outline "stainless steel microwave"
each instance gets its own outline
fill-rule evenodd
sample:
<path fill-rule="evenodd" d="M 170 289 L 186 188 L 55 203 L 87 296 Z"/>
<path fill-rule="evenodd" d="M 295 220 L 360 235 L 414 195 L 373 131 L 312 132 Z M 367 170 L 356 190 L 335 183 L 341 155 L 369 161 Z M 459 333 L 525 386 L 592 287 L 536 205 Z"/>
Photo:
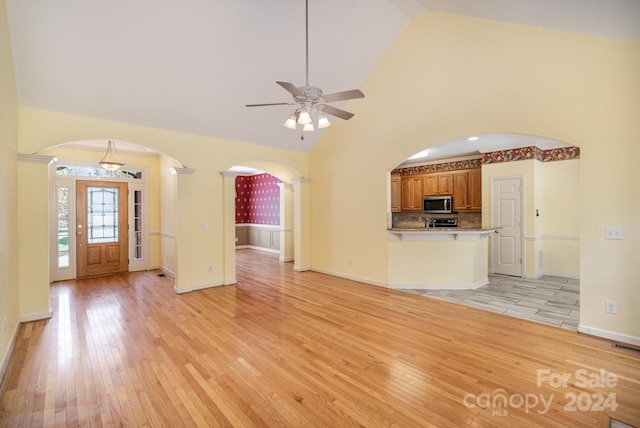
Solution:
<path fill-rule="evenodd" d="M 423 211 L 426 213 L 452 213 L 452 196 L 437 196 L 435 197 L 425 197 L 423 201 Z"/>

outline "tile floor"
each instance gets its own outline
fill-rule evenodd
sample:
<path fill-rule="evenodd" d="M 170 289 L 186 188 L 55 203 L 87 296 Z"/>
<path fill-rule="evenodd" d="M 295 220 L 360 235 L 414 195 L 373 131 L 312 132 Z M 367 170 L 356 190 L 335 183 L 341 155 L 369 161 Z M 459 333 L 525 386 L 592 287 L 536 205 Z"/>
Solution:
<path fill-rule="evenodd" d="M 528 279 L 498 275 L 489 275 L 490 283 L 475 290 L 404 290 L 412 293 L 440 299 L 540 322 L 576 331 L 579 323 L 579 280 L 552 276 L 544 276 L 538 279 Z"/>

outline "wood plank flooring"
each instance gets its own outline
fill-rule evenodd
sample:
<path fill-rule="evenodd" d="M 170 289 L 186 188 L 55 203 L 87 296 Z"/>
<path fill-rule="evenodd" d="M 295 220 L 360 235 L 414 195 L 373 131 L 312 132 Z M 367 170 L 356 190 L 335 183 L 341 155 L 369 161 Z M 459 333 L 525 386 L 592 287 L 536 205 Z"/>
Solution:
<path fill-rule="evenodd" d="M 280 264 L 275 255 L 242 249 L 237 255 L 237 285 L 218 287 L 178 296 L 173 293 L 173 279 L 148 272 L 54 283 L 51 288 L 52 320 L 22 324 L 0 393 L 0 425 L 4 427 L 56 426 L 216 427 L 289 426 L 337 427 L 346 426 L 472 426 L 608 426 L 610 417 L 640 427 L 640 355 L 613 348 L 608 341 L 521 319 L 315 273 L 293 271 L 291 263 Z"/>

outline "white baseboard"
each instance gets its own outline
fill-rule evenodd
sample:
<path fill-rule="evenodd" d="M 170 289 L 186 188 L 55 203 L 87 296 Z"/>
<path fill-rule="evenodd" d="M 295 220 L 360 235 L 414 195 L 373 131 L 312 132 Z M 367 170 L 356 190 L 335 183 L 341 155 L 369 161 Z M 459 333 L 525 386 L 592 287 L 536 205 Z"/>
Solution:
<path fill-rule="evenodd" d="M 474 290 L 489 283 L 489 278 L 484 278 L 473 283 L 469 284 L 455 284 L 457 283 L 450 284 L 448 283 L 444 284 L 440 284 L 436 283 L 432 284 L 420 283 L 421 284 L 411 283 L 393 283 L 389 284 L 389 288 L 396 289 L 407 289 L 430 290 Z"/>
<path fill-rule="evenodd" d="M 20 324 L 17 324 L 14 328 L 14 330 L 10 340 L 7 349 L 4 354 L 0 363 L 0 385 L 4 378 L 9 361 L 14 349 Z"/>
<path fill-rule="evenodd" d="M 280 256 L 279 261 L 285 263 L 294 261 L 294 258 L 293 257 L 287 258 L 286 259 L 282 257 L 281 258 Z"/>
<path fill-rule="evenodd" d="M 205 289 L 224 285 L 223 282 L 218 282 L 214 283 L 209 283 L 201 284 L 190 287 L 184 287 L 182 288 L 174 286 L 174 292 L 177 294 L 182 294 L 191 292 Z"/>
<path fill-rule="evenodd" d="M 293 269 L 294 271 L 301 272 L 312 270 L 312 268 L 310 267 L 294 266 Z M 335 276 L 337 276 L 338 275 L 333 275 Z M 330 274 L 332 275 L 334 274 Z"/>
<path fill-rule="evenodd" d="M 526 279 L 537 279 L 541 278 L 544 274 L 543 272 L 537 272 L 533 274 L 525 274 L 524 277 Z"/>
<path fill-rule="evenodd" d="M 309 268 L 305 270 L 310 270 L 321 273 L 337 277 L 351 280 L 367 284 L 372 285 L 388 288 L 387 284 L 370 280 L 365 278 L 349 275 L 344 274 L 322 269 L 314 268 Z M 296 270 L 295 266 L 293 270 Z"/>
<path fill-rule="evenodd" d="M 22 316 L 20 317 L 20 321 L 21 323 L 30 322 L 51 318 L 53 313 L 50 309 L 48 312 L 38 314 L 34 314 Z"/>
<path fill-rule="evenodd" d="M 171 277 L 175 279 L 175 275 L 173 271 L 165 267 L 162 266 L 158 268 L 166 275 Z"/>
<path fill-rule="evenodd" d="M 277 254 L 281 253 L 279 249 L 273 249 L 264 247 L 249 245 L 243 245 L 239 246 L 234 247 L 236 250 L 243 249 L 252 249 L 260 251 L 268 252 Z"/>
<path fill-rule="evenodd" d="M 571 274 L 564 272 L 544 271 L 544 275 L 570 279 L 574 279 L 579 280 L 580 278 L 579 274 Z"/>
<path fill-rule="evenodd" d="M 637 346 L 640 346 L 640 338 L 619 333 L 609 331 L 580 324 L 578 327 L 578 332 L 607 339 L 618 342 L 621 342 Z"/>

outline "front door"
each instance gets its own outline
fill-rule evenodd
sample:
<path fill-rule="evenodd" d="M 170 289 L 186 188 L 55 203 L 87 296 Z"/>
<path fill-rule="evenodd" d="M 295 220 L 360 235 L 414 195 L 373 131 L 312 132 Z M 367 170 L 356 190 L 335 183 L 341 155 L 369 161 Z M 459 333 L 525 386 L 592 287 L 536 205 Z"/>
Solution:
<path fill-rule="evenodd" d="M 77 277 L 83 277 L 128 272 L 128 229 L 127 218 L 128 206 L 127 202 L 128 184 L 124 182 L 84 181 L 77 180 L 76 185 L 76 249 Z"/>
<path fill-rule="evenodd" d="M 492 237 L 492 264 L 494 273 L 521 277 L 523 273 L 522 254 L 522 178 L 512 178 L 496 179 L 492 181 L 492 226 L 499 228 L 496 235 Z"/>

